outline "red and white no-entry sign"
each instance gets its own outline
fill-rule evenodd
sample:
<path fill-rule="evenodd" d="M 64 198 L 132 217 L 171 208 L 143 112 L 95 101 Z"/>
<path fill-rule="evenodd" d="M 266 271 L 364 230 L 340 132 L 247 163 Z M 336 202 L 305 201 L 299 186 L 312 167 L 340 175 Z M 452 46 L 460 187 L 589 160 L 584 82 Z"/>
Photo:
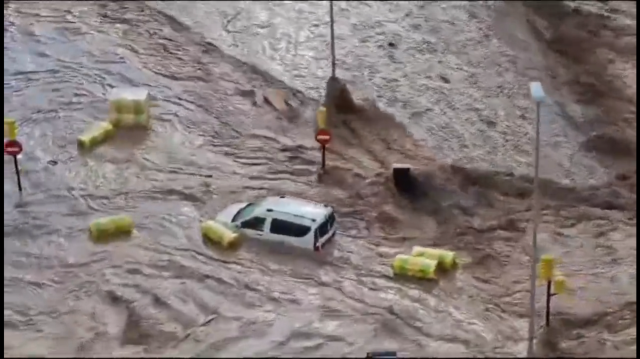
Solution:
<path fill-rule="evenodd" d="M 325 168 L 326 160 L 325 161 L 326 155 L 326 147 L 330 142 L 332 138 L 330 131 L 326 129 L 322 128 L 317 131 L 315 138 L 317 142 L 321 145 L 322 160 L 321 167 L 323 169 Z"/>
<path fill-rule="evenodd" d="M 7 155 L 12 156 L 16 173 L 18 188 L 21 193 L 22 191 L 22 186 L 20 176 L 20 172 L 18 162 L 18 158 L 17 156 L 21 154 L 23 150 L 22 144 L 18 141 L 13 139 L 4 142 L 4 153 Z"/>
<path fill-rule="evenodd" d="M 4 143 L 4 152 L 6 155 L 13 156 L 17 156 L 21 154 L 23 150 L 22 144 L 19 141 L 15 140 L 9 140 Z"/>
<path fill-rule="evenodd" d="M 315 138 L 318 143 L 323 146 L 325 146 L 329 144 L 332 138 L 330 131 L 326 129 L 319 129 L 316 134 Z"/>

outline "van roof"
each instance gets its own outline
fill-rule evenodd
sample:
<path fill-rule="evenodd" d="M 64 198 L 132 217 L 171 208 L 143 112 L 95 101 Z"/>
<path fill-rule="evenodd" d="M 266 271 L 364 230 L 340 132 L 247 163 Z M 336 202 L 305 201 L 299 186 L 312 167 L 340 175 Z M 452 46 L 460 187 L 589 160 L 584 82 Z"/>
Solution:
<path fill-rule="evenodd" d="M 319 222 L 323 220 L 332 210 L 331 207 L 320 203 L 292 197 L 282 196 L 276 197 L 274 196 L 263 199 L 260 203 L 261 210 L 265 211 L 269 209 L 276 211 L 300 216 Z"/>

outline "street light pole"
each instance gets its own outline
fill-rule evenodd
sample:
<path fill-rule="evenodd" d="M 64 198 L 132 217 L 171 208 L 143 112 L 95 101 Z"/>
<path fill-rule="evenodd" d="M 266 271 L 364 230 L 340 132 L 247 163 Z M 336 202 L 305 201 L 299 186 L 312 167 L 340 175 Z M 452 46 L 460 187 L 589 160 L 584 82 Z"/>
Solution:
<path fill-rule="evenodd" d="M 331 0 L 329 1 L 330 7 L 330 40 L 331 62 L 331 76 L 334 77 L 336 76 L 336 64 L 335 45 L 335 41 L 334 20 L 334 16 L 333 1 Z"/>
<path fill-rule="evenodd" d="M 537 231 L 540 220 L 540 204 L 539 181 L 540 133 L 540 113 L 541 103 L 545 100 L 546 96 L 540 82 L 530 82 L 530 92 L 532 97 L 536 104 L 535 140 L 534 145 L 534 170 L 533 215 L 532 242 L 533 254 L 531 259 L 530 288 L 530 304 L 529 302 L 530 317 L 528 339 L 527 357 L 535 357 L 535 322 L 536 310 L 535 306 L 536 294 L 536 280 L 537 276 L 536 272 L 537 256 L 538 251 L 537 246 Z"/>

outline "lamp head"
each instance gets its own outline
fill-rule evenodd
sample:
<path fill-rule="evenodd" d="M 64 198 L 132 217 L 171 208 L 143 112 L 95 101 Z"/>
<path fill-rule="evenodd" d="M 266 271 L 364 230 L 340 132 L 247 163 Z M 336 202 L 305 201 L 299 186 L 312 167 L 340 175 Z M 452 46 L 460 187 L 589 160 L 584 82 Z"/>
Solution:
<path fill-rule="evenodd" d="M 545 101 L 546 97 L 542 86 L 540 82 L 530 82 L 529 84 L 531 97 L 532 97 L 534 101 L 540 103 Z"/>

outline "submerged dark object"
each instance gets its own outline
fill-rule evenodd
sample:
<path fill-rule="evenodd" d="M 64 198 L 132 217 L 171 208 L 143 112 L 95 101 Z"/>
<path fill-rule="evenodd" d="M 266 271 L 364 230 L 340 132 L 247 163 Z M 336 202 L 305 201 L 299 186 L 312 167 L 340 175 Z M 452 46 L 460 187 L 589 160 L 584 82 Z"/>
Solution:
<path fill-rule="evenodd" d="M 327 82 L 325 96 L 324 106 L 330 111 L 330 115 L 335 114 L 354 114 L 359 112 L 360 108 L 353 98 L 347 86 L 343 81 L 336 77 L 330 77 Z"/>
<path fill-rule="evenodd" d="M 392 168 L 392 176 L 394 185 L 398 192 L 406 194 L 410 194 L 415 192 L 415 182 L 413 177 L 411 173 L 411 166 L 403 164 L 394 164 Z"/>
<path fill-rule="evenodd" d="M 397 358 L 397 352 L 393 351 L 377 351 L 375 352 L 371 352 L 367 353 L 366 358 L 380 358 L 378 359 L 384 358 L 386 359 Z"/>

